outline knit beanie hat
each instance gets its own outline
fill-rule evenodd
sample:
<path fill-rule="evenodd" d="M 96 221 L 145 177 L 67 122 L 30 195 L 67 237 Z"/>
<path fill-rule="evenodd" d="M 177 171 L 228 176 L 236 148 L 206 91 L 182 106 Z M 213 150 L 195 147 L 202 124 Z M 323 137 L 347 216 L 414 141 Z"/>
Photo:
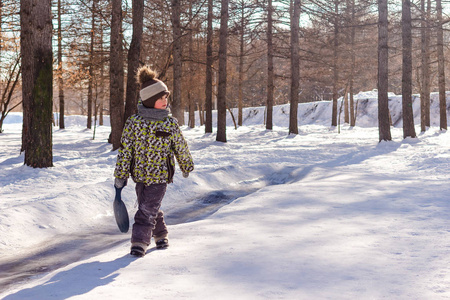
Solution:
<path fill-rule="evenodd" d="M 141 84 L 140 97 L 142 102 L 145 107 L 150 108 L 154 108 L 155 102 L 159 99 L 165 95 L 169 95 L 170 93 L 166 85 L 161 81 L 157 79 L 157 73 L 147 66 L 144 66 L 138 69 L 137 76 L 137 81 Z"/>

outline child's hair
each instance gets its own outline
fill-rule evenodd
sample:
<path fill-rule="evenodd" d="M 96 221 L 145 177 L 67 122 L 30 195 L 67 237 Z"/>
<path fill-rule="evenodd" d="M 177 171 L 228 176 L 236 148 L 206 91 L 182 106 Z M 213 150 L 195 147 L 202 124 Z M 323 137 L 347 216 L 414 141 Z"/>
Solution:
<path fill-rule="evenodd" d="M 139 84 L 142 85 L 147 82 L 155 80 L 157 78 L 158 74 L 148 66 L 146 64 L 138 69 L 136 77 Z"/>

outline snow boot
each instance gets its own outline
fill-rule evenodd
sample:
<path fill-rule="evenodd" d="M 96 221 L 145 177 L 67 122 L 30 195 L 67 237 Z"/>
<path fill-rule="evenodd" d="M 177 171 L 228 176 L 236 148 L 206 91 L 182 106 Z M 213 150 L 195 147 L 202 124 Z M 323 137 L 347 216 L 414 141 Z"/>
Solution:
<path fill-rule="evenodd" d="M 144 243 L 132 243 L 131 248 L 130 254 L 137 257 L 141 257 L 145 256 L 145 255 L 148 245 Z"/>
<path fill-rule="evenodd" d="M 159 239 L 155 242 L 156 244 L 156 248 L 159 249 L 163 249 L 168 247 L 169 245 L 168 239 L 166 237 L 162 237 L 164 238 Z"/>

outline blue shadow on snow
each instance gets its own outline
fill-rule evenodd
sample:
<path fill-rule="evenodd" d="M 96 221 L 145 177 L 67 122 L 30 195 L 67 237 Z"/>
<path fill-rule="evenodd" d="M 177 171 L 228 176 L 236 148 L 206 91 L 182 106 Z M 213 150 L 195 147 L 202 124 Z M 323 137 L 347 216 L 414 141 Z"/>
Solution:
<path fill-rule="evenodd" d="M 97 287 L 107 285 L 114 281 L 119 274 L 115 272 L 129 265 L 135 259 L 127 255 L 113 261 L 103 262 L 96 261 L 82 264 L 69 270 L 58 273 L 47 281 L 37 286 L 21 290 L 13 294 L 6 296 L 3 300 L 24 300 L 28 299 L 32 300 L 39 299 L 53 299 L 60 300 L 87 293 Z"/>

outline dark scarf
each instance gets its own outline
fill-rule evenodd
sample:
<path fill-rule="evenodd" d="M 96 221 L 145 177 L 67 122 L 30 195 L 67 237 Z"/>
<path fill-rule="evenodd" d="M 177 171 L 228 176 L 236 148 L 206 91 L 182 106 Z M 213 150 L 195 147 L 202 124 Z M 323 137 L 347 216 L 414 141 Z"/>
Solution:
<path fill-rule="evenodd" d="M 153 121 L 161 121 L 169 115 L 169 110 L 167 109 L 162 109 L 148 108 L 143 105 L 144 104 L 139 103 L 137 107 L 138 109 L 138 114 L 146 120 Z"/>

